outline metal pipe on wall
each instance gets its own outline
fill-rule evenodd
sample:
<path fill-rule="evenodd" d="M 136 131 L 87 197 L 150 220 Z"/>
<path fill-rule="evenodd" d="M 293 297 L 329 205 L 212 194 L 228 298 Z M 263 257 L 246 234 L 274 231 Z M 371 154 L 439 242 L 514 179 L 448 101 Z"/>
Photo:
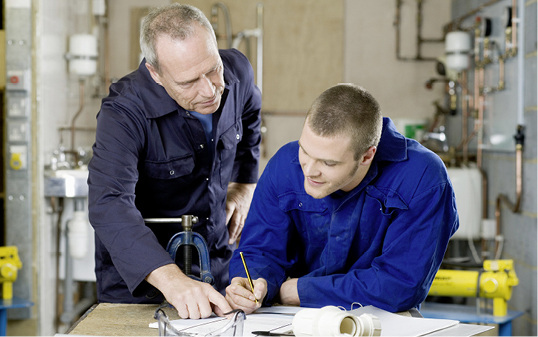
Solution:
<path fill-rule="evenodd" d="M 514 137 L 516 141 L 516 199 L 515 204 L 504 194 L 497 195 L 495 213 L 497 240 L 496 238 L 495 250 L 496 258 L 500 258 L 501 249 L 499 249 L 500 245 L 501 221 L 501 207 L 503 203 L 508 207 L 511 212 L 516 213 L 520 212 L 521 201 L 522 197 L 522 164 L 523 160 L 522 158 L 524 138 L 524 129 L 522 125 L 518 125 L 517 133 Z"/>
<path fill-rule="evenodd" d="M 491 0 L 464 14 L 456 19 L 451 21 L 447 24 L 446 24 L 444 29 L 445 31 L 460 30 L 469 30 L 461 26 L 462 22 L 480 12 L 481 10 L 504 0 Z"/>
<path fill-rule="evenodd" d="M 223 2 L 218 2 L 212 5 L 211 12 L 211 23 L 218 39 L 222 37 L 226 38 L 226 48 L 232 48 L 232 32 L 231 19 L 230 14 L 228 8 Z M 225 21 L 225 34 L 226 35 L 222 36 L 218 34 L 218 16 L 219 8 L 223 13 Z"/>
<path fill-rule="evenodd" d="M 444 37 L 435 39 L 436 38 L 431 38 L 427 39 L 422 37 L 423 9 L 423 4 L 424 0 L 416 0 L 417 5 L 416 14 L 416 28 L 417 32 L 415 37 L 416 43 L 415 57 L 405 57 L 401 56 L 401 7 L 404 0 L 396 0 L 396 7 L 395 14 L 394 25 L 396 29 L 395 49 L 396 53 L 396 59 L 403 61 L 434 61 L 438 60 L 434 57 L 422 57 L 422 43 L 440 43 L 444 42 Z"/>

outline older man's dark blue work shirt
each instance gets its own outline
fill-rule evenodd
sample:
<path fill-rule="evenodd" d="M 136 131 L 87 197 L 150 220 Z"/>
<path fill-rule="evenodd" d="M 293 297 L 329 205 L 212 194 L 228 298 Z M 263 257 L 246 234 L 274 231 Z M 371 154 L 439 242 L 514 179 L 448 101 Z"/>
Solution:
<path fill-rule="evenodd" d="M 110 87 L 110 95 L 103 100 L 101 109 L 97 117 L 97 134 L 89 169 L 89 219 L 95 230 L 97 291 L 99 302 L 134 303 L 156 303 L 163 300 L 163 296 L 144 280 L 149 273 L 159 267 L 173 262 L 165 248 L 171 236 L 182 230 L 180 224 L 145 225 L 143 218 L 171 218 L 189 214 L 197 216 L 200 221 L 194 225 L 194 231 L 200 233 L 207 241 L 216 289 L 222 292 L 228 283 L 228 265 L 233 249 L 228 243 L 225 205 L 228 182 L 253 183 L 257 181 L 259 156 L 261 95 L 254 83 L 252 68 L 245 56 L 236 50 L 221 50 L 220 54 L 224 65 L 225 88 L 220 107 L 213 115 L 213 143 L 209 145 L 202 125 L 198 119 L 180 106 L 151 78 L 143 60 L 138 69 Z"/>

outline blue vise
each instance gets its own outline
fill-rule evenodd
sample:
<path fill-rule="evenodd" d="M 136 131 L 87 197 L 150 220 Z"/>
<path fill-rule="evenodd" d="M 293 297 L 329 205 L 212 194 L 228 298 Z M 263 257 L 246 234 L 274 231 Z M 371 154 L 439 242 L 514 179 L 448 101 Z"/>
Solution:
<path fill-rule="evenodd" d="M 183 272 L 188 276 L 196 280 L 208 283 L 213 284 L 214 279 L 210 271 L 210 259 L 206 241 L 204 239 L 200 234 L 193 231 L 192 229 L 194 224 L 198 222 L 198 217 L 191 215 L 184 215 L 180 218 L 148 218 L 143 220 L 147 223 L 181 223 L 183 231 L 179 232 L 172 236 L 167 245 L 166 249 L 175 263 L 178 250 L 181 246 L 182 250 Z M 193 247 L 197 249 L 199 260 L 200 272 L 200 276 L 192 275 L 192 249 Z"/>

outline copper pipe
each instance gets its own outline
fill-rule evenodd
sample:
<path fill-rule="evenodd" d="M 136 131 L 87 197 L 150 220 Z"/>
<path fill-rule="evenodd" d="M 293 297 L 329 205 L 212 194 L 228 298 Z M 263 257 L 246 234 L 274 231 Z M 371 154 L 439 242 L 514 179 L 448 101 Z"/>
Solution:
<path fill-rule="evenodd" d="M 482 168 L 482 153 L 483 135 L 482 131 L 483 131 L 484 107 L 485 95 L 483 94 L 484 76 L 484 69 L 482 66 L 479 70 L 479 78 L 480 84 L 479 84 L 478 107 L 478 125 L 480 128 L 478 129 L 477 146 L 477 164 L 478 168 Z"/>
<path fill-rule="evenodd" d="M 96 131 L 96 127 L 83 127 L 77 126 L 79 127 L 74 127 L 75 132 L 76 131 L 81 131 L 92 132 Z M 72 131 L 73 129 L 71 126 L 64 126 L 57 129 L 60 131 Z"/>
<path fill-rule="evenodd" d="M 461 100 L 462 122 L 462 140 L 468 138 L 468 103 L 467 105 L 468 86 L 467 71 L 463 71 L 460 76 L 461 76 L 461 80 L 462 92 Z M 468 164 L 468 146 L 464 146 L 462 150 L 463 150 L 463 160 L 464 164 Z"/>
<path fill-rule="evenodd" d="M 271 111 L 263 110 L 261 113 L 266 116 L 273 116 L 292 117 L 306 117 L 306 112 L 288 111 Z"/>
<path fill-rule="evenodd" d="M 395 46 L 396 56 L 397 60 L 404 61 L 435 61 L 438 59 L 431 57 L 422 57 L 421 52 L 421 48 L 423 43 L 440 43 L 444 42 L 444 37 L 435 39 L 422 37 L 422 31 L 423 13 L 422 4 L 424 0 L 416 0 L 417 5 L 416 20 L 416 53 L 415 57 L 405 57 L 401 56 L 401 51 L 400 47 L 401 43 L 401 8 L 403 1 L 401 0 L 396 0 L 396 4 L 395 17 L 393 24 L 396 29 Z"/>

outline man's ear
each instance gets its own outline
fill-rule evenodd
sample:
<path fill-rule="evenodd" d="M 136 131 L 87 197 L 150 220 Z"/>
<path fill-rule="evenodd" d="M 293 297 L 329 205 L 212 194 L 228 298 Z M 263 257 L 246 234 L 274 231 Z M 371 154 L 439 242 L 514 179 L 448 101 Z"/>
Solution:
<path fill-rule="evenodd" d="M 162 83 L 160 79 L 160 76 L 156 69 L 151 65 L 147 62 L 146 61 L 145 65 L 149 72 L 153 80 L 158 84 L 162 86 Z"/>
<path fill-rule="evenodd" d="M 371 146 L 364 154 L 361 160 L 361 165 L 370 165 L 375 155 L 377 149 L 376 146 Z"/>

